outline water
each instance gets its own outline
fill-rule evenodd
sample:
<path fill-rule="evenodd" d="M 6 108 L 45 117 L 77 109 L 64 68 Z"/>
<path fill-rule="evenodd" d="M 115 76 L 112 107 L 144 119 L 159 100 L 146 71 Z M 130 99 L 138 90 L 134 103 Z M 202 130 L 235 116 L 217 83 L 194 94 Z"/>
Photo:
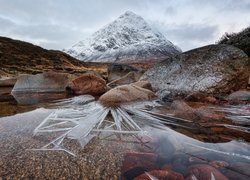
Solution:
<path fill-rule="evenodd" d="M 155 102 L 144 102 L 129 104 L 120 107 L 112 108 L 103 107 L 92 96 L 81 97 L 40 104 L 26 106 L 22 109 L 17 104 L 9 103 L 7 109 L 18 109 L 17 113 L 4 113 L 0 119 L 0 177 L 13 179 L 18 178 L 26 178 L 49 179 L 53 178 L 86 179 L 130 179 L 140 176 L 145 179 L 153 179 L 157 176 L 180 177 L 192 179 L 249 179 L 250 158 L 249 129 L 249 105 L 224 107 L 193 105 L 200 107 L 194 112 L 189 112 L 174 109 L 167 105 L 162 106 Z"/>

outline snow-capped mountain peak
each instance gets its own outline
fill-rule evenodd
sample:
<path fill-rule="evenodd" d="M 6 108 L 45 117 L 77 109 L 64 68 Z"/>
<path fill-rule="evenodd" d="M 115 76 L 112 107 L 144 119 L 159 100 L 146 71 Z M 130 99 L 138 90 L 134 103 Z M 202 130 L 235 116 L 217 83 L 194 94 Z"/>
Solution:
<path fill-rule="evenodd" d="M 130 11 L 127 11 L 111 23 L 105 26 L 96 32 L 90 37 L 73 45 L 71 49 L 66 50 L 67 53 L 81 60 L 85 61 L 100 62 L 129 61 L 133 61 L 150 60 L 159 58 L 160 59 L 177 54 L 181 51 L 176 47 L 161 34 L 161 33 L 153 31 L 152 29 L 142 17 Z"/>

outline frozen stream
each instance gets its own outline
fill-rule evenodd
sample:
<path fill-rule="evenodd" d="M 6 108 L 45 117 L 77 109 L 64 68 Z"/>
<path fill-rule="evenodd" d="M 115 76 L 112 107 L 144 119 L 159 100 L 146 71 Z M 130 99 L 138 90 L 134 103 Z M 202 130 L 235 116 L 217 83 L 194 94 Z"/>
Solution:
<path fill-rule="evenodd" d="M 30 111 L 0 118 L 0 177 L 9 179 L 30 178 L 44 179 L 59 178 L 82 179 L 131 179 L 141 176 L 147 179 L 153 179 L 156 172 L 168 171 L 179 178 L 192 179 L 250 179 L 250 158 L 249 129 L 250 115 L 249 106 L 209 107 L 225 114 L 230 124 L 225 121 L 215 124 L 194 122 L 190 119 L 174 117 L 171 113 L 159 113 L 157 109 L 163 107 L 155 101 L 134 103 L 111 108 L 102 106 L 92 96 L 80 96 L 47 104 Z M 223 134 L 218 129 L 223 128 Z M 203 172 L 197 174 L 197 170 Z"/>

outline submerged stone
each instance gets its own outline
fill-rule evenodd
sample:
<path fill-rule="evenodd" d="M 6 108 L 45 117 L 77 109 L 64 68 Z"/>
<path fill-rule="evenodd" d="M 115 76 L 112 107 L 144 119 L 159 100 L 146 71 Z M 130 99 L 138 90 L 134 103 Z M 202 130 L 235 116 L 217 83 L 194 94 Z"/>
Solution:
<path fill-rule="evenodd" d="M 145 172 L 145 173 L 141 175 L 136 177 L 134 180 L 144 180 L 161 179 L 178 180 L 184 180 L 184 178 L 182 174 L 174 172 L 175 171 L 167 170 L 151 170 L 153 171 Z"/>
<path fill-rule="evenodd" d="M 190 175 L 188 178 L 185 179 L 189 180 L 193 180 L 195 176 L 197 178 L 195 179 L 210 180 L 214 179 L 223 180 L 228 180 L 228 178 L 226 177 L 219 171 L 215 168 L 209 165 L 203 164 L 196 164 L 198 165 L 193 165 L 188 168 Z"/>
<path fill-rule="evenodd" d="M 132 179 L 142 174 L 146 171 L 150 171 L 151 170 L 156 169 L 156 167 L 157 155 L 153 153 L 144 153 L 134 152 L 130 152 L 125 155 L 121 171 L 122 171 L 123 176 L 124 176 L 128 179 Z"/>

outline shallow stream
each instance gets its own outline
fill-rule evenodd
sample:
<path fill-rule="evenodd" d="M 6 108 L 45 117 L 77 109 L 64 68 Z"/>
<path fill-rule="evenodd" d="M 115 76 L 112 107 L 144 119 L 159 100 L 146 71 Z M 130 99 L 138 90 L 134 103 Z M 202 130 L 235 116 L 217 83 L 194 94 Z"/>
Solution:
<path fill-rule="evenodd" d="M 101 106 L 92 96 L 80 96 L 78 97 L 32 105 L 21 106 L 11 102 L 1 103 L 1 109 L 0 128 L 0 177 L 10 179 L 32 178 L 37 179 L 116 179 L 154 179 L 157 175 L 162 178 L 177 179 L 250 179 L 250 109 L 250 105 L 226 106 L 207 106 L 199 104 L 192 104 L 193 107 L 199 106 L 198 110 L 194 113 L 174 109 L 169 105 L 161 105 L 157 101 L 132 103 L 117 107 L 109 108 Z"/>

